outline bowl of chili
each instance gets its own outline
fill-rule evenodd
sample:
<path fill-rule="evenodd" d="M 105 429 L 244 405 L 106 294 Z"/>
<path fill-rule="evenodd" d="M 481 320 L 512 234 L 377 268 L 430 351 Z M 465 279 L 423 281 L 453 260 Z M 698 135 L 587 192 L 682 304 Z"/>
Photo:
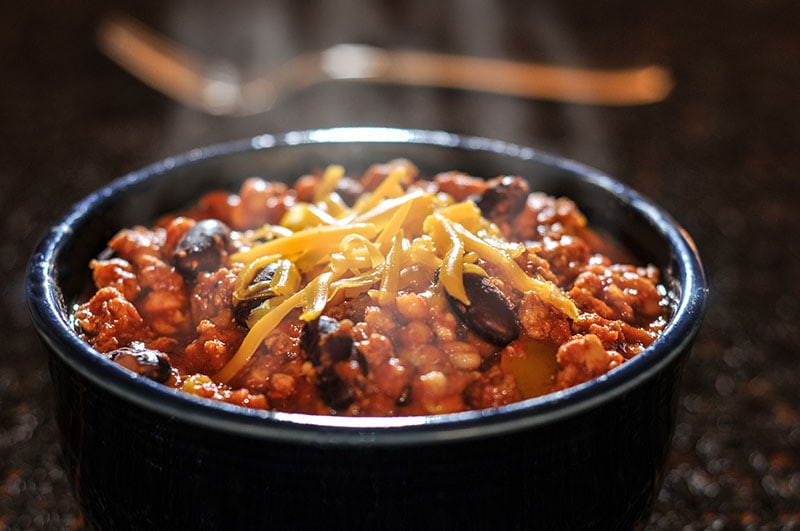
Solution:
<path fill-rule="evenodd" d="M 673 429 L 677 383 L 705 311 L 706 285 L 698 253 L 686 232 L 662 208 L 597 170 L 523 146 L 442 132 L 376 128 L 340 128 L 267 135 L 195 150 L 126 175 L 77 203 L 42 239 L 30 262 L 27 290 L 33 320 L 48 349 L 65 461 L 87 522 L 99 528 L 320 526 L 405 528 L 438 526 L 511 528 L 632 527 L 644 517 L 657 492 Z M 412 160 L 415 171 L 433 177 L 457 168 L 465 176 L 519 176 L 530 189 L 573 201 L 592 226 L 612 236 L 640 262 L 656 269 L 668 314 L 650 343 L 622 362 L 586 381 L 505 400 L 482 402 L 460 387 L 457 399 L 420 406 L 398 391 L 389 409 L 369 409 L 381 401 L 339 397 L 341 370 L 325 366 L 326 352 L 305 365 L 315 381 L 328 384 L 317 401 L 285 403 L 265 389 L 263 402 L 231 391 L 235 399 L 210 400 L 207 383 L 143 355 L 153 349 L 123 351 L 87 344 L 86 329 L 104 327 L 105 319 L 81 326 L 80 306 L 93 296 L 92 260 L 102 260 L 109 241 L 127 227 L 147 226 L 173 212 L 189 209 L 204 195 L 219 190 L 239 190 L 254 175 L 285 183 L 316 168 L 331 168 L 331 164 L 368 172 L 374 161 Z M 434 260 L 435 278 L 457 316 L 470 309 L 458 301 L 471 284 L 452 281 L 452 245 L 437 257 L 376 235 L 361 226 L 357 248 L 390 265 L 392 245 L 421 264 Z M 499 270 L 490 248 L 482 257 L 477 246 L 461 252 L 475 257 L 463 266 L 482 287 Z M 461 230 L 450 216 L 430 217 L 430 240 Z M 323 215 L 307 206 L 282 215 L 302 237 L 304 219 Z M 270 251 L 255 253 L 263 238 L 236 249 L 241 257 L 277 264 Z M 353 271 L 359 253 L 325 261 L 331 272 Z M 237 380 L 229 361 L 254 355 L 236 353 L 215 369 L 230 383 Z M 463 336 L 479 344 L 507 342 L 498 331 Z M 263 328 L 249 303 L 242 330 Z M 436 197 L 418 194 L 406 200 L 416 210 Z M 378 289 L 398 282 L 385 265 Z M 297 296 L 292 310 L 319 319 Z M 550 301 L 566 315 L 572 297 Z M 195 277 L 197 264 L 184 259 L 183 274 Z M 311 288 L 291 284 L 283 299 Z M 342 245 L 343 236 L 333 232 L 321 238 Z M 422 395 L 424 387 L 408 385 L 412 397 Z M 105 257 L 104 267 L 115 268 L 115 257 Z M 313 185 L 324 188 L 326 169 Z M 219 386 L 209 394 L 223 396 L 228 388 Z M 350 293 L 357 274 L 344 279 Z M 343 360 L 348 367 L 372 360 Z M 381 288 L 362 295 L 380 299 Z M 456 202 L 448 212 L 469 210 Z M 435 389 L 436 378 L 419 378 Z M 338 248 L 317 253 L 333 257 Z M 390 226 L 396 214 L 382 217 Z M 456 241 L 471 241 L 465 232 Z M 320 250 L 320 235 L 311 246 Z M 369 207 L 357 213 L 369 217 Z"/>

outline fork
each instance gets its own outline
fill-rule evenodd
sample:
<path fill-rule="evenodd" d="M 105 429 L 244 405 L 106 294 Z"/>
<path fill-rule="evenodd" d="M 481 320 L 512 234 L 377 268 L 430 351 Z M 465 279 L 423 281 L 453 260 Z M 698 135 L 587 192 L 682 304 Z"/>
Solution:
<path fill-rule="evenodd" d="M 247 79 L 232 65 L 213 65 L 187 50 L 130 16 L 115 13 L 102 20 L 97 31 L 98 48 L 116 63 L 149 86 L 188 106 L 213 115 L 245 116 L 267 111 L 285 96 L 321 82 L 336 80 L 346 80 L 479 91 L 549 101 L 608 106 L 631 106 L 655 103 L 664 100 L 674 87 L 669 69 L 656 65 L 613 70 L 581 68 L 419 51 L 387 49 L 363 44 L 343 43 L 318 51 L 301 54 L 265 73 Z"/>

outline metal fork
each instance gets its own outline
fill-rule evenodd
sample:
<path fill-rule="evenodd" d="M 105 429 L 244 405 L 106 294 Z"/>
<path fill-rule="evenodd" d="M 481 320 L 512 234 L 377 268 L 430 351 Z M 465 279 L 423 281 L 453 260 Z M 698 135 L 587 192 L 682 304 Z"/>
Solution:
<path fill-rule="evenodd" d="M 140 22 L 126 15 L 111 15 L 103 20 L 98 28 L 97 39 L 99 49 L 123 68 L 148 85 L 182 103 L 210 114 L 243 116 L 267 111 L 284 96 L 324 81 L 345 80 L 450 88 L 494 93 L 543 100 L 609 106 L 628 106 L 650 104 L 666 99 L 674 84 L 669 71 L 656 65 L 614 70 L 598 70 L 418 51 L 392 50 L 361 44 L 338 44 L 320 51 L 302 54 L 263 74 L 246 79 L 232 66 L 213 66 Z"/>

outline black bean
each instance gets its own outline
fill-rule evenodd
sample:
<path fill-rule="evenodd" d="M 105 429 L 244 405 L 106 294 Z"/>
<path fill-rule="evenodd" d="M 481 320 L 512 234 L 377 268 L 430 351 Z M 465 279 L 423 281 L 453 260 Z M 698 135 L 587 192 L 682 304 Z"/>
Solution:
<path fill-rule="evenodd" d="M 165 353 L 156 350 L 148 349 L 136 349 L 129 347 L 123 347 L 108 353 L 110 359 L 132 371 L 158 382 L 164 382 L 169 379 L 171 372 L 171 366 L 169 358 Z"/>
<path fill-rule="evenodd" d="M 524 206 L 529 194 L 529 187 L 527 182 L 519 177 L 505 176 L 492 181 L 492 185 L 483 192 L 476 202 L 484 217 L 494 221 L 508 218 L 517 214 Z"/>
<path fill-rule="evenodd" d="M 174 258 L 175 267 L 186 278 L 192 279 L 201 271 L 213 271 L 218 269 L 226 252 L 229 241 L 230 230 L 227 225 L 217 219 L 208 219 L 200 221 L 190 229 L 176 247 Z"/>
<path fill-rule="evenodd" d="M 233 310 L 233 317 L 237 324 L 249 329 L 248 320 L 251 312 L 269 298 L 267 297 L 255 297 L 249 299 L 243 300 L 236 303 Z"/>
<path fill-rule="evenodd" d="M 348 206 L 353 206 L 358 198 L 363 194 L 363 187 L 359 181 L 350 177 L 344 176 L 339 181 L 336 188 L 336 192 Z"/>
<path fill-rule="evenodd" d="M 366 375 L 366 362 L 354 346 L 354 341 L 348 330 L 343 330 L 338 321 L 327 316 L 322 316 L 318 319 L 310 322 L 305 325 L 301 339 L 301 347 L 307 354 L 308 358 L 316 368 L 319 388 L 321 398 L 327 405 L 336 410 L 345 408 L 351 404 L 355 398 L 355 390 L 352 382 L 346 381 L 340 377 L 336 370 L 337 364 L 354 362 L 359 363 L 362 375 Z"/>
<path fill-rule="evenodd" d="M 335 410 L 339 410 L 347 408 L 355 399 L 355 391 L 351 385 L 343 380 L 337 375 L 333 366 L 329 366 L 322 369 L 319 374 L 319 387 L 322 400 L 329 406 Z"/>
<path fill-rule="evenodd" d="M 447 293 L 447 297 L 456 315 L 474 332 L 482 338 L 491 343 L 500 346 L 504 346 L 513 341 L 519 336 L 521 328 L 518 318 L 510 301 L 488 278 L 472 273 L 464 273 L 463 278 L 464 287 L 471 304 L 467 306 Z"/>
<path fill-rule="evenodd" d="M 254 309 L 273 296 L 272 292 L 240 301 L 235 305 L 233 313 L 235 321 L 242 326 L 249 328 L 247 321 L 252 310 Z M 264 282 L 265 283 L 271 282 L 275 272 L 279 266 L 279 262 L 272 262 L 261 269 L 255 274 L 251 282 L 253 284 Z"/>
<path fill-rule="evenodd" d="M 317 319 L 306 323 L 303 329 L 303 333 L 301 339 L 301 348 L 308 353 L 310 358 L 314 361 L 313 357 L 319 360 L 319 352 L 321 338 L 337 331 L 340 327 L 337 320 L 327 316 L 323 315 Z"/>
<path fill-rule="evenodd" d="M 319 318 L 306 324 L 304 328 L 301 340 L 301 347 L 308 355 L 309 359 L 315 366 L 328 365 L 349 359 L 353 353 L 353 339 L 349 334 L 339 333 L 340 327 L 337 320 L 324 315 Z"/>

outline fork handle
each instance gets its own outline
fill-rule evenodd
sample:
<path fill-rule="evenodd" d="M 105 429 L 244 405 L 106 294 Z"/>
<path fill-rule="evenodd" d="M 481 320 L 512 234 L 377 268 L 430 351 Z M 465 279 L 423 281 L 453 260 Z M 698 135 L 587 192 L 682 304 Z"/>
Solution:
<path fill-rule="evenodd" d="M 334 79 L 360 79 L 368 81 L 471 90 L 545 100 L 616 106 L 640 105 L 662 101 L 669 93 L 673 86 L 669 70 L 656 66 L 609 70 L 577 68 L 437 53 L 383 49 L 359 45 L 338 45 L 329 49 L 323 57 L 323 66 Z"/>

